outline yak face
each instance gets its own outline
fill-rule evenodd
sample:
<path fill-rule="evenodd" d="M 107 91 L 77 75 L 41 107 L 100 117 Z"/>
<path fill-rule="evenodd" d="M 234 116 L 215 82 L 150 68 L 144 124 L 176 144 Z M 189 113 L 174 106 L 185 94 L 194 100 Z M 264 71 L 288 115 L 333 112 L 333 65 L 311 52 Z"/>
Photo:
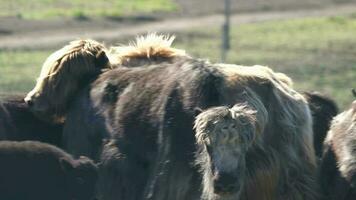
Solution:
<path fill-rule="evenodd" d="M 42 68 L 35 87 L 28 93 L 24 100 L 28 105 L 31 111 L 39 117 L 46 120 L 53 121 L 57 118 L 62 118 L 70 102 L 77 93 L 92 79 L 104 69 L 111 67 L 105 52 L 105 48 L 98 42 L 91 40 L 78 40 L 72 42 L 68 45 L 57 51 L 48 57 Z"/>
<path fill-rule="evenodd" d="M 201 113 L 196 117 L 195 126 L 197 143 L 199 151 L 197 155 L 197 163 L 201 168 L 203 175 L 203 199 L 228 199 L 232 197 L 237 198 L 243 188 L 246 171 L 245 155 L 248 149 L 252 144 L 256 136 L 256 111 L 245 104 L 238 104 L 231 108 L 224 106 L 207 109 Z"/>

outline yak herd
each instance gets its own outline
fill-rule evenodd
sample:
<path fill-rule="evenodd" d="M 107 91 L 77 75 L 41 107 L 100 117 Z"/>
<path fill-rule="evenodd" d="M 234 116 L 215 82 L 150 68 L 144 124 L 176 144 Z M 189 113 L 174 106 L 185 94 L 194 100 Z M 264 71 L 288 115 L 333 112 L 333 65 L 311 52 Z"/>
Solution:
<path fill-rule="evenodd" d="M 317 92 L 303 92 L 294 90 L 292 79 L 265 66 L 242 66 L 231 64 L 215 63 L 191 57 L 183 50 L 171 47 L 174 37 L 155 34 L 138 37 L 131 45 L 107 48 L 94 40 L 75 40 L 49 56 L 43 65 L 35 87 L 25 96 L 10 96 L 0 101 L 0 174 L 0 199 L 7 200 L 220 200 L 356 200 L 356 100 L 349 109 L 339 114 L 337 107 L 333 100 Z"/>

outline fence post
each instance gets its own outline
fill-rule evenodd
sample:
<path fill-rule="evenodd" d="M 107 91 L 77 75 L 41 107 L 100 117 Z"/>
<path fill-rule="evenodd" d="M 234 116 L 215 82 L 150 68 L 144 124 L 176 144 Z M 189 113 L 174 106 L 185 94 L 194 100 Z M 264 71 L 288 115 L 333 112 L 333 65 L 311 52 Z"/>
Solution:
<path fill-rule="evenodd" d="M 225 0 L 224 12 L 225 20 L 225 21 L 222 28 L 222 46 L 221 57 L 221 61 L 224 62 L 226 61 L 227 54 L 229 49 L 230 49 L 230 12 L 231 0 Z"/>

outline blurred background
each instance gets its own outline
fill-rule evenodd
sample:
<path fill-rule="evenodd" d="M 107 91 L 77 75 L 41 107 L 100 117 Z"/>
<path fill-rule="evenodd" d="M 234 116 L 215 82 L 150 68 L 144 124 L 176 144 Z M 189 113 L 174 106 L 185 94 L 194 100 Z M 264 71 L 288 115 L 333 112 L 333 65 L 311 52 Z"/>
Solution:
<path fill-rule="evenodd" d="M 0 97 L 5 95 L 26 93 L 34 86 L 36 78 L 39 74 L 42 64 L 50 54 L 72 40 L 80 38 L 91 38 L 105 43 L 107 46 L 125 44 L 139 34 L 144 34 L 148 32 L 169 33 L 177 36 L 174 46 L 185 49 L 191 55 L 217 62 L 222 61 L 222 27 L 224 23 L 225 0 L 102 0 L 0 0 Z M 266 65 L 277 71 L 284 72 L 294 80 L 295 86 L 300 91 L 307 91 L 316 90 L 333 97 L 341 108 L 346 108 L 352 102 L 351 87 L 356 88 L 356 0 L 230 0 L 229 9 L 231 13 L 230 22 L 229 43 L 230 47 L 226 54 L 225 62 L 243 65 Z"/>

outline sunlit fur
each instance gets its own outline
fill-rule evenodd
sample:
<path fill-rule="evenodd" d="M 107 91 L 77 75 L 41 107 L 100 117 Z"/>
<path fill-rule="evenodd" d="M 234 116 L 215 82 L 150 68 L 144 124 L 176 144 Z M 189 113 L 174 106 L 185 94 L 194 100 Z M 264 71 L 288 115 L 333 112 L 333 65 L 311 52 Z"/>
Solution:
<path fill-rule="evenodd" d="M 32 109 L 34 113 L 39 115 L 46 119 L 59 120 L 62 118 L 68 107 L 68 104 L 76 93 L 93 78 L 104 69 L 110 68 L 105 52 L 107 51 L 103 45 L 93 40 L 76 40 L 71 42 L 67 45 L 50 55 L 44 63 L 41 70 L 40 75 L 34 88 L 26 96 L 25 101 L 33 103 Z M 102 61 L 104 63 L 97 63 Z"/>
<path fill-rule="evenodd" d="M 175 38 L 174 36 L 155 34 L 157 33 L 152 33 L 144 36 L 138 36 L 135 42 L 132 42 L 128 45 L 124 45 L 112 47 L 110 51 L 110 60 L 112 63 L 131 67 L 140 66 L 151 64 L 155 64 L 160 63 L 165 61 L 169 61 L 177 57 L 187 56 L 184 50 L 178 49 L 171 47 L 172 44 Z"/>
<path fill-rule="evenodd" d="M 356 100 L 352 104 L 351 108 L 341 113 L 334 118 L 331 126 L 327 136 L 325 140 L 325 145 L 330 146 L 334 152 L 336 157 L 337 165 L 342 177 L 356 185 Z"/>

